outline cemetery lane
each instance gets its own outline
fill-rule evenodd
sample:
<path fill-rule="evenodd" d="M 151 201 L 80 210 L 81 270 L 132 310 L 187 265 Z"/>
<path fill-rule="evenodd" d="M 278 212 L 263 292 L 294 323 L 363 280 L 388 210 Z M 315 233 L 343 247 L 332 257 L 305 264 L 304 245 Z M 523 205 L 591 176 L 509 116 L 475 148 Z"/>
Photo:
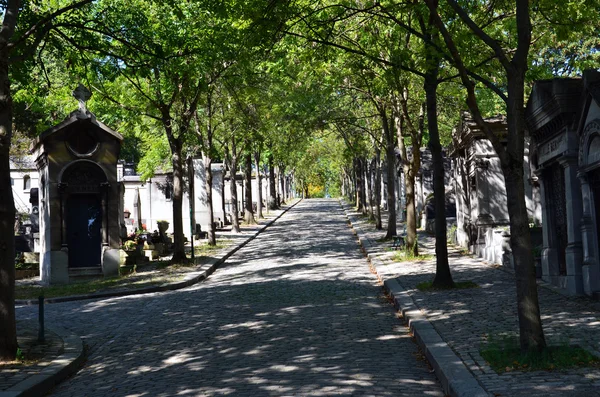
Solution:
<path fill-rule="evenodd" d="M 232 257 L 204 282 L 183 290 L 94 301 L 84 301 L 47 305 L 46 322 L 69 329 L 82 336 L 89 349 L 88 361 L 79 373 L 55 388 L 53 396 L 94 396 L 249 395 L 307 395 L 444 396 L 441 387 L 377 283 L 336 200 L 304 200 Z M 35 318 L 35 307 L 18 308 L 18 318 Z"/>

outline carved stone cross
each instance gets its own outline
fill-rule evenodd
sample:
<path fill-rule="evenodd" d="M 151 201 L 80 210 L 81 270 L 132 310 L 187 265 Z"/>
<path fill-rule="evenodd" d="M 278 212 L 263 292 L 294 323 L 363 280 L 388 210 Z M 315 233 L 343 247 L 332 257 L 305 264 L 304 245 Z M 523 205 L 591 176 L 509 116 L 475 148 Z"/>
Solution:
<path fill-rule="evenodd" d="M 79 84 L 77 88 L 72 92 L 72 94 L 79 102 L 79 109 L 82 113 L 86 113 L 87 110 L 86 105 L 87 100 L 91 99 L 92 94 L 86 87 L 81 84 Z"/>

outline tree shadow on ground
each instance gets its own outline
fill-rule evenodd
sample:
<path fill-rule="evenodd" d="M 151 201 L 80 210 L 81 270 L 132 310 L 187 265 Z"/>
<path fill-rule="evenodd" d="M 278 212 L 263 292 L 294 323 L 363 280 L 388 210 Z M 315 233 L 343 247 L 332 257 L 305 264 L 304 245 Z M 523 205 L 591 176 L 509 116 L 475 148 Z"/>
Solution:
<path fill-rule="evenodd" d="M 440 386 L 416 347 L 405 327 L 399 322 L 368 267 L 350 231 L 339 217 L 338 202 L 331 201 L 302 209 L 303 216 L 292 213 L 258 236 L 257 240 L 237 252 L 205 282 L 183 290 L 96 301 L 74 302 L 46 306 L 48 323 L 61 325 L 82 336 L 89 348 L 89 359 L 80 372 L 55 390 L 56 395 L 164 396 L 177 395 L 344 395 L 411 396 L 420 395 L 443 396 Z M 20 316 L 36 316 L 31 308 L 21 308 Z"/>

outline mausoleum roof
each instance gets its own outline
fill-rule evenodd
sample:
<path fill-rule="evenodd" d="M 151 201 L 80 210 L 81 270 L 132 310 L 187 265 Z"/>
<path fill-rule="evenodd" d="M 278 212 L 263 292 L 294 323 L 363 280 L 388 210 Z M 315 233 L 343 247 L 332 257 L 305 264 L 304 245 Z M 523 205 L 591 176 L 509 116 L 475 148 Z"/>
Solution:
<path fill-rule="evenodd" d="M 553 135 L 565 126 L 574 126 L 578 121 L 578 115 L 580 111 L 583 97 L 583 80 L 580 78 L 557 78 L 553 79 L 536 81 L 526 107 L 525 114 L 526 124 L 531 135 L 540 140 Z"/>
<path fill-rule="evenodd" d="M 469 112 L 464 112 L 461 117 L 458 125 L 454 130 L 452 136 L 453 141 L 450 149 L 449 150 L 449 155 L 454 156 L 456 151 L 469 146 L 475 139 L 487 139 L 486 135 L 471 116 Z M 484 121 L 493 131 L 497 132 L 502 130 L 506 130 L 506 117 L 503 115 L 497 115 L 495 116 L 484 119 Z"/>
<path fill-rule="evenodd" d="M 33 142 L 31 148 L 32 153 L 45 139 L 54 134 L 77 124 L 83 125 L 87 124 L 95 130 L 105 133 L 120 141 L 123 141 L 123 136 L 98 120 L 94 114 L 87 109 L 84 114 L 81 110 L 77 110 L 70 113 L 71 114 L 60 123 L 42 132 Z"/>

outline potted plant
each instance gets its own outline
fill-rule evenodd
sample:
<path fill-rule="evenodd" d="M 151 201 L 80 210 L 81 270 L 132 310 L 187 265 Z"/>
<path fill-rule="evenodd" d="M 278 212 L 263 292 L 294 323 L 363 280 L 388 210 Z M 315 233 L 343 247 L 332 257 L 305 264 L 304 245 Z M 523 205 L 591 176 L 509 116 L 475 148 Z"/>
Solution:
<path fill-rule="evenodd" d="M 162 234 L 166 233 L 166 232 L 169 227 L 169 222 L 165 220 L 158 220 L 157 223 L 159 233 Z"/>
<path fill-rule="evenodd" d="M 133 240 L 126 240 L 122 246 L 122 249 L 127 252 L 136 251 L 138 246 L 137 242 Z"/>

